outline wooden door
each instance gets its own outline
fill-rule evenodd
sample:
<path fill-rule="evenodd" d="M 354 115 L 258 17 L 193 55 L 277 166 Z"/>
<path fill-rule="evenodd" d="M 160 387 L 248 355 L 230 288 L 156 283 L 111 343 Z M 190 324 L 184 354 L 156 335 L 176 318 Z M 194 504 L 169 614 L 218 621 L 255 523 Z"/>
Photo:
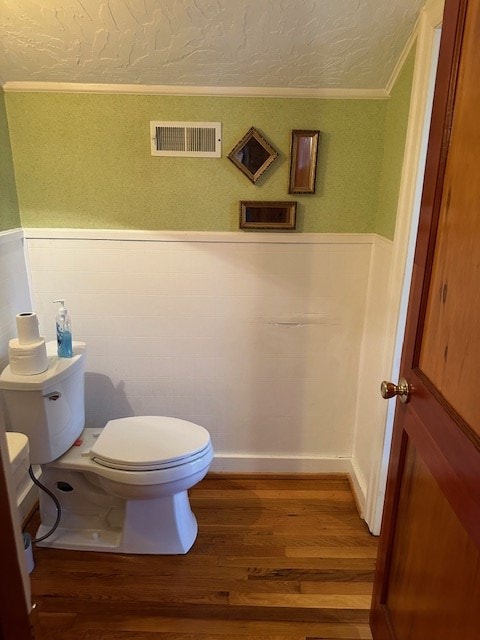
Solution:
<path fill-rule="evenodd" d="M 5 461 L 8 461 L 8 453 L 6 453 L 6 438 L 1 433 L 0 446 L 5 449 L 3 456 L 0 450 L 0 512 L 1 516 L 0 533 L 0 640 L 31 640 L 33 637 L 30 625 L 25 596 L 22 573 L 17 556 L 16 537 L 19 533 L 14 524 L 11 512 L 4 466 Z"/>
<path fill-rule="evenodd" d="M 480 0 L 446 0 L 418 236 L 401 369 L 401 374 L 413 387 L 409 403 L 402 404 L 398 398 L 371 618 L 374 640 L 479 640 L 480 633 Z"/>

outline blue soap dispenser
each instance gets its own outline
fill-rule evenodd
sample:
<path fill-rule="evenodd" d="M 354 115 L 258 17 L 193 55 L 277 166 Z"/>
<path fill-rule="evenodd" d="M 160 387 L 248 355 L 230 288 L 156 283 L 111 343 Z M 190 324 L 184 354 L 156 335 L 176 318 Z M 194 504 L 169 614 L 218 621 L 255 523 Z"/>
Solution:
<path fill-rule="evenodd" d="M 52 302 L 61 304 L 56 320 L 57 351 L 59 357 L 69 358 L 73 357 L 72 338 L 70 318 L 65 307 L 65 299 L 59 299 Z"/>

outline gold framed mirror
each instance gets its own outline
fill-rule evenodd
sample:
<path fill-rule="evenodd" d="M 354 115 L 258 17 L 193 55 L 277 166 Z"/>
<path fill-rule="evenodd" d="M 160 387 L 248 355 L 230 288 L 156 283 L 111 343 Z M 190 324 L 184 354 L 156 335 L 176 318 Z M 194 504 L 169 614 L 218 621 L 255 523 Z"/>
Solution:
<path fill-rule="evenodd" d="M 320 131 L 316 130 L 292 130 L 291 156 L 289 189 L 289 193 L 296 194 L 311 194 L 315 193 L 316 170 Z"/>
<path fill-rule="evenodd" d="M 274 201 L 240 201 L 240 229 L 248 229 L 295 230 L 296 226 L 296 201 L 288 201 L 284 202 Z"/>
<path fill-rule="evenodd" d="M 258 180 L 279 155 L 275 148 L 252 126 L 250 129 L 236 145 L 228 155 L 228 158 L 255 184 Z"/>

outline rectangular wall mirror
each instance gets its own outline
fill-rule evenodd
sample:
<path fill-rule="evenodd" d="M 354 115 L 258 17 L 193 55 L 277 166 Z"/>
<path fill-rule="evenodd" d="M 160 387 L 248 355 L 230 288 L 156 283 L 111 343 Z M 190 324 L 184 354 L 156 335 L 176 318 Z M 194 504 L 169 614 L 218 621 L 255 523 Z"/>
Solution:
<path fill-rule="evenodd" d="M 289 193 L 300 193 L 304 194 L 315 193 L 316 167 L 320 132 L 309 130 L 294 130 L 292 133 L 291 158 L 289 189 Z"/>
<path fill-rule="evenodd" d="M 296 207 L 297 203 L 295 201 L 281 202 L 266 201 L 262 202 L 250 201 L 241 201 L 240 206 L 240 229 L 261 229 L 284 230 L 294 230 L 296 226 Z"/>

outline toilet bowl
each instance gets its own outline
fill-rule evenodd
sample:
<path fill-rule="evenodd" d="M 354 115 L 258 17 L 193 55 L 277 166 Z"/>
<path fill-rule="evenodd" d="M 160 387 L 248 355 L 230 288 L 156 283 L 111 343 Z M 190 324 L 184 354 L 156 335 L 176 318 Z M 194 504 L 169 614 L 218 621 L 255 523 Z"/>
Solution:
<path fill-rule="evenodd" d="M 29 436 L 31 462 L 42 465 L 42 482 L 58 499 L 62 512 L 59 526 L 39 545 L 57 548 L 132 553 L 163 554 L 182 554 L 188 551 L 196 540 L 198 525 L 189 503 L 188 490 L 205 476 L 213 459 L 213 448 L 208 431 L 199 425 L 180 419 L 161 416 L 141 416 L 110 420 L 103 429 L 84 428 L 84 409 L 83 401 L 85 344 L 74 342 L 74 357 L 70 359 L 58 358 L 51 344 L 48 345 L 49 365 L 47 372 L 33 376 L 17 376 L 6 368 L 0 376 L 9 427 Z M 51 530 L 56 520 L 57 510 L 53 501 L 46 493 L 40 492 L 41 523 L 36 537 L 41 538 Z"/>

